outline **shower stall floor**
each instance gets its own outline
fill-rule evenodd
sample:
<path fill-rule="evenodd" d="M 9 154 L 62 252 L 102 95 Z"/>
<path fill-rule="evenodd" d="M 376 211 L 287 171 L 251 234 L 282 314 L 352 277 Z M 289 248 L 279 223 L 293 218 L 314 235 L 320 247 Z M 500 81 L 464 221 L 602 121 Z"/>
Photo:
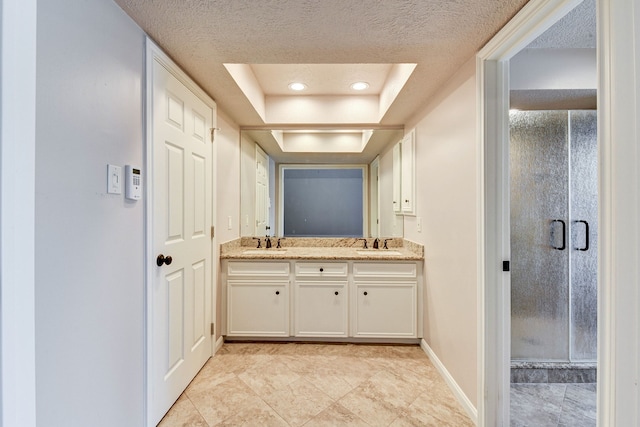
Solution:
<path fill-rule="evenodd" d="M 590 383 L 574 384 L 558 383 L 512 383 L 510 391 L 510 409 L 511 427 L 596 427 L 596 383 Z"/>

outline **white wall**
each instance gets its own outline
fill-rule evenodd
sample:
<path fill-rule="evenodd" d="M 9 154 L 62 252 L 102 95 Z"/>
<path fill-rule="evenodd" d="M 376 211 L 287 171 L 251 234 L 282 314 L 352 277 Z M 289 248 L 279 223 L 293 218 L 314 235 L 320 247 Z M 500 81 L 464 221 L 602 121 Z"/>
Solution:
<path fill-rule="evenodd" d="M 240 202 L 240 236 L 255 236 L 255 223 L 256 177 L 256 143 L 245 135 L 241 135 L 240 152 Z"/>
<path fill-rule="evenodd" d="M 38 2 L 37 58 L 35 268 L 36 288 L 36 383 L 38 424 L 45 426 L 142 426 L 144 406 L 144 288 L 143 201 L 129 202 L 121 195 L 106 195 L 106 164 L 143 166 L 142 88 L 144 64 L 144 33 L 110 0 L 43 0 Z"/>
<path fill-rule="evenodd" d="M 238 238 L 240 234 L 240 153 L 239 127 L 218 107 L 217 112 L 217 124 L 218 130 L 215 137 L 215 144 L 217 151 L 216 179 L 217 185 L 217 215 L 216 234 L 218 243 L 221 244 Z M 216 289 L 217 296 L 216 301 L 216 317 L 215 324 L 221 325 L 221 312 L 222 303 L 220 269 L 219 267 Z M 216 340 L 220 335 L 220 328 L 216 326 Z M 214 262 L 218 262 L 219 248 L 218 252 L 214 254 Z M 228 227 L 228 220 L 231 216 L 231 228 Z"/>
<path fill-rule="evenodd" d="M 0 394 L 2 398 L 0 409 L 0 425 L 6 427 L 32 427 L 36 425 L 35 406 L 36 385 L 35 380 L 35 276 L 34 272 L 35 258 L 34 227 L 35 221 L 35 134 L 36 112 L 35 98 L 37 5 L 35 0 L 22 1 L 2 0 L 0 7 L 0 209 L 0 335 L 1 343 Z"/>
<path fill-rule="evenodd" d="M 417 198 L 416 217 L 406 216 L 404 220 L 404 235 L 406 239 L 425 245 L 424 334 L 425 340 L 473 405 L 477 405 L 477 320 L 476 316 L 477 270 L 476 234 L 477 169 L 475 60 L 469 60 L 432 100 L 428 106 L 407 124 L 406 131 L 416 128 L 416 168 Z M 419 216 L 422 221 L 422 232 L 417 232 L 416 221 Z"/>

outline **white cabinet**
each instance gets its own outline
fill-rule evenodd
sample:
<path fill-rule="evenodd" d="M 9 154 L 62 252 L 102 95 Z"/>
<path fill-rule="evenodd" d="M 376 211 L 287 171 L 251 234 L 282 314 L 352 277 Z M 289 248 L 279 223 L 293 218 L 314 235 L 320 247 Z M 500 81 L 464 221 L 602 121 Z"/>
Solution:
<path fill-rule="evenodd" d="M 307 261 L 268 261 L 232 260 L 223 262 L 223 296 L 224 306 L 222 333 L 229 337 L 279 337 L 348 339 L 413 339 L 422 337 L 421 289 L 422 269 L 420 262 L 406 261 L 331 261 L 327 262 Z"/>
<path fill-rule="evenodd" d="M 352 304 L 352 333 L 353 337 L 384 338 L 418 338 L 418 291 L 416 269 L 416 263 L 354 263 L 354 280 Z"/>
<path fill-rule="evenodd" d="M 415 129 L 403 136 L 405 137 L 393 147 L 393 186 L 392 190 L 393 210 L 396 214 L 411 215 L 415 215 L 416 197 L 415 170 Z"/>
<path fill-rule="evenodd" d="M 228 327 L 227 336 L 289 336 L 289 281 L 232 280 L 228 280 Z"/>
<path fill-rule="evenodd" d="M 227 281 L 226 286 L 226 332 L 227 336 L 255 336 L 286 337 L 290 335 L 290 299 L 289 262 L 264 262 L 234 261 L 227 263 L 226 274 Z"/>
<path fill-rule="evenodd" d="M 401 184 L 402 174 L 401 151 L 401 142 L 399 142 L 393 147 L 392 182 L 393 180 L 392 195 L 393 211 L 397 214 L 401 214 L 402 205 L 401 204 Z"/>
<path fill-rule="evenodd" d="M 413 130 L 406 135 L 405 135 L 401 143 L 401 212 L 406 215 L 415 215 L 416 198 L 415 171 L 415 131 Z"/>
<path fill-rule="evenodd" d="M 295 281 L 295 336 L 302 337 L 348 337 L 348 302 L 347 281 Z"/>
<path fill-rule="evenodd" d="M 294 316 L 295 336 L 300 337 L 348 337 L 348 262 L 295 262 L 295 300 L 294 304 L 295 310 Z"/>

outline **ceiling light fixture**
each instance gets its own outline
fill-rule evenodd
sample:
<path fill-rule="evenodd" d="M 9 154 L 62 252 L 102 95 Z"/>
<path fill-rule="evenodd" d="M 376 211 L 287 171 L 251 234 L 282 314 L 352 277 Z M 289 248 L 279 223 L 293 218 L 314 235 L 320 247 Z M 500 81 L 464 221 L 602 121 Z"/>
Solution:
<path fill-rule="evenodd" d="M 301 91 L 307 88 L 307 87 L 304 83 L 298 82 L 292 82 L 294 83 L 290 83 L 288 86 L 289 89 L 295 91 Z"/>
<path fill-rule="evenodd" d="M 370 85 L 366 82 L 356 82 L 350 85 L 351 89 L 358 91 L 361 91 L 367 89 L 369 86 Z"/>

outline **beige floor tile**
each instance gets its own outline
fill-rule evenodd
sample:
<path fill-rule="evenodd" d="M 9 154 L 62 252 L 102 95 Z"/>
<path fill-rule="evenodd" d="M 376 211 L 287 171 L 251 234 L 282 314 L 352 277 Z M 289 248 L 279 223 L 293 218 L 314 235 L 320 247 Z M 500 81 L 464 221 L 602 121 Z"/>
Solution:
<path fill-rule="evenodd" d="M 239 374 L 238 377 L 261 397 L 266 394 L 285 387 L 301 377 L 293 371 L 285 364 L 279 361 L 275 360 L 264 363 L 259 363 Z"/>
<path fill-rule="evenodd" d="M 434 388 L 433 390 L 423 393 L 404 411 L 403 415 L 393 426 L 415 425 L 451 427 L 471 427 L 474 425 L 470 419 L 448 389 L 446 391 L 441 388 Z"/>
<path fill-rule="evenodd" d="M 382 399 L 382 396 L 373 388 L 368 384 L 363 384 L 339 400 L 339 403 L 348 410 L 372 426 L 387 426 L 394 420 L 402 415 L 402 409 Z"/>
<path fill-rule="evenodd" d="M 362 426 L 472 426 L 471 422 L 455 399 L 448 387 L 419 346 L 394 346 L 349 344 L 287 343 L 225 343 L 215 356 L 210 359 L 162 421 L 160 427 L 193 426 L 197 427 L 230 426 L 325 426 L 329 427 L 345 425 Z"/>
<path fill-rule="evenodd" d="M 187 390 L 187 395 L 191 401 L 209 425 L 213 426 L 236 414 L 246 407 L 245 401 L 256 396 L 255 394 L 246 384 L 236 377 L 235 377 L 205 391 L 196 393 L 191 393 Z"/>
<path fill-rule="evenodd" d="M 303 378 L 323 392 L 335 401 L 339 399 L 354 389 L 354 386 L 349 383 L 343 376 L 319 370 L 315 372 L 305 374 L 301 377 Z"/>
<path fill-rule="evenodd" d="M 369 427 L 369 425 L 360 418 L 350 411 L 348 410 L 338 403 L 336 403 L 329 407 L 305 424 L 304 427 L 328 427 L 339 426 L 362 427 Z"/>
<path fill-rule="evenodd" d="M 170 410 L 161 421 L 158 425 L 158 427 L 208 427 L 207 423 L 190 400 L 189 400 L 184 393 L 174 404 Z"/>
<path fill-rule="evenodd" d="M 290 425 L 281 417 L 268 405 L 260 398 L 256 396 L 252 396 L 243 402 L 243 407 L 238 409 L 237 413 L 215 426 L 218 427 L 235 427 L 240 426 L 253 427 L 257 426 L 266 427 L 287 427 Z"/>
<path fill-rule="evenodd" d="M 286 421 L 292 426 L 300 426 L 314 417 L 333 404 L 333 400 L 306 380 L 301 378 L 285 387 L 274 391 L 262 397 L 266 403 L 270 406 Z"/>

